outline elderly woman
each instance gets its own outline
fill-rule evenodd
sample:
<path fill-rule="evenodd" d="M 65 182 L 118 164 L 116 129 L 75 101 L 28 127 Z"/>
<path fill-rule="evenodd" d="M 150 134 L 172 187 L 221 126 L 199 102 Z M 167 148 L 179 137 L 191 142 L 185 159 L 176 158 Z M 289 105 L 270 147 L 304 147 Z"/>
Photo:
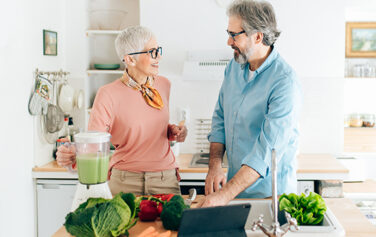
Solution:
<path fill-rule="evenodd" d="M 169 124 L 169 105 L 170 83 L 167 78 L 158 75 L 159 62 L 162 54 L 162 47 L 159 46 L 153 33 L 145 27 L 137 26 L 127 28 L 118 35 L 115 42 L 117 53 L 125 65 L 125 70 L 123 76 L 113 82 L 103 86 L 98 91 L 93 106 L 87 130 L 104 131 L 112 134 L 111 141 L 116 149 L 110 161 L 109 174 L 109 186 L 113 195 L 121 191 L 126 192 L 131 192 L 137 195 L 168 193 L 180 194 L 178 169 L 175 158 L 168 142 L 175 140 L 179 142 L 184 141 L 187 134 L 186 126 L 181 126 Z M 63 146 L 59 146 L 57 154 L 57 161 L 59 165 L 64 166 L 72 164 L 75 160 L 74 152 Z"/>

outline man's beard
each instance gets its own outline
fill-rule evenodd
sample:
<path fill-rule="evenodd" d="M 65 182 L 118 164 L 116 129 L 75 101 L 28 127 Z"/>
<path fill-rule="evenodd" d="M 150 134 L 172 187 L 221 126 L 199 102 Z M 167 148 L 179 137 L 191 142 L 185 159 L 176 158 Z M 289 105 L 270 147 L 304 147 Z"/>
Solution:
<path fill-rule="evenodd" d="M 241 52 L 239 48 L 235 46 L 230 46 L 235 50 L 234 53 L 234 57 L 235 61 L 241 64 L 242 68 L 243 68 L 247 65 L 248 61 L 249 58 L 253 55 L 253 51 L 252 48 L 247 48 L 245 52 Z"/>

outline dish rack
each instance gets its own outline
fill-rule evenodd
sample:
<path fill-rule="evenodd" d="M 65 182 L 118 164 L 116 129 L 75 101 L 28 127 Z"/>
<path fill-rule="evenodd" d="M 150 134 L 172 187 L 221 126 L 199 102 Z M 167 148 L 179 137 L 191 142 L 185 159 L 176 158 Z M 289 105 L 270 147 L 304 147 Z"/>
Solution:
<path fill-rule="evenodd" d="M 210 145 L 210 144 L 207 138 L 208 134 L 211 130 L 211 119 L 206 119 L 200 118 L 202 119 L 196 119 L 196 123 L 195 121 L 196 127 L 196 149 L 197 153 L 209 153 Z"/>

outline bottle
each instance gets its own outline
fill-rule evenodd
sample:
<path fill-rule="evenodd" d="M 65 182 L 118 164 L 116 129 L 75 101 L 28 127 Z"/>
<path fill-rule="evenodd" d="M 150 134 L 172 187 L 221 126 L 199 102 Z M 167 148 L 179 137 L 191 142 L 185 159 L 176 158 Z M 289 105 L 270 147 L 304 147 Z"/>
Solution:
<path fill-rule="evenodd" d="M 70 141 L 73 141 L 73 136 L 77 133 L 73 123 L 73 118 L 71 117 L 69 117 L 68 122 L 68 135 L 70 139 Z"/>
<path fill-rule="evenodd" d="M 64 124 L 59 137 L 56 141 L 55 144 L 53 151 L 53 157 L 56 161 L 56 153 L 58 148 L 63 142 L 60 140 L 63 138 L 69 137 L 67 138 L 71 141 L 70 137 L 67 135 L 69 134 L 68 127 L 68 116 L 64 116 Z"/>
<path fill-rule="evenodd" d="M 68 116 L 64 116 L 64 123 L 61 136 L 58 138 L 63 138 L 67 137 L 71 142 L 69 135 L 69 120 Z"/>

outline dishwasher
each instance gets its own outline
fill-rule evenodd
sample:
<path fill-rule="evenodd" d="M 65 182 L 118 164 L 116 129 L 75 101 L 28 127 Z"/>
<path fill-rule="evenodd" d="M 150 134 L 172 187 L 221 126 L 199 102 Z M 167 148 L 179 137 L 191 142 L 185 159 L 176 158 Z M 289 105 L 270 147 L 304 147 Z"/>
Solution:
<path fill-rule="evenodd" d="M 65 216 L 70 212 L 74 196 L 76 189 L 77 179 L 37 179 L 36 184 L 37 206 L 37 227 L 38 237 L 50 237 L 64 224 L 65 220 Z"/>

